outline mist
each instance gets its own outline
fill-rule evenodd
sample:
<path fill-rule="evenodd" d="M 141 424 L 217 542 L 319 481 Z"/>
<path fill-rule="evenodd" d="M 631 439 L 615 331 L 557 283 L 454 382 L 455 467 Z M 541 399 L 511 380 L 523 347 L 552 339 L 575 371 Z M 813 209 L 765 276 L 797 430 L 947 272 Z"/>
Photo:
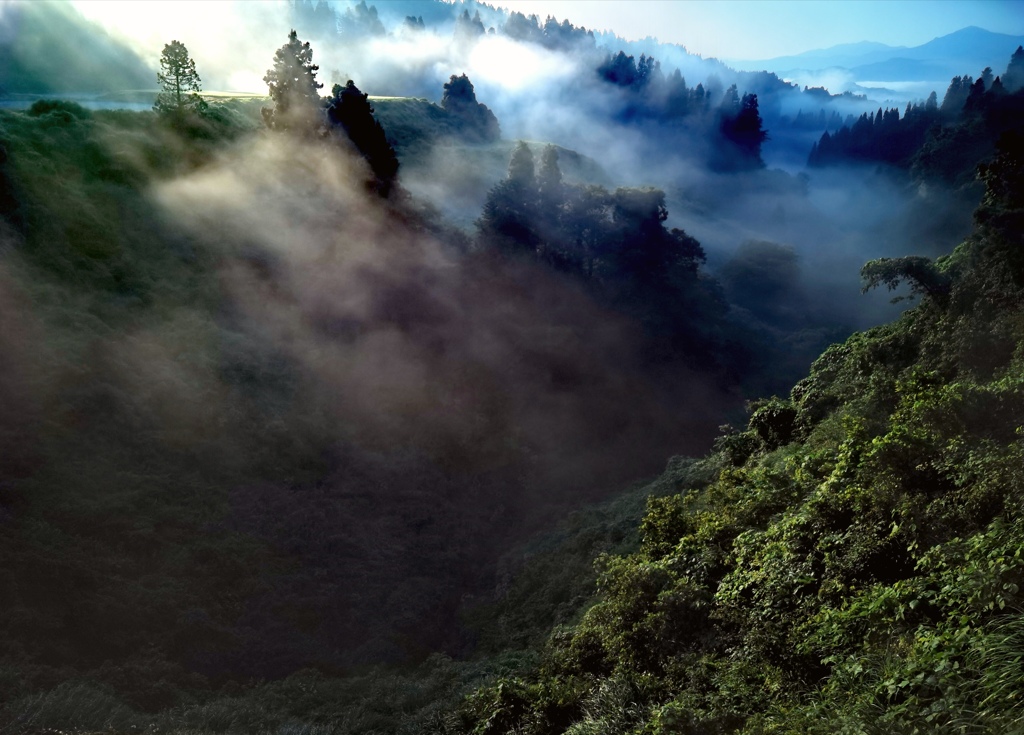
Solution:
<path fill-rule="evenodd" d="M 133 71 L 112 87 L 154 88 L 160 49 L 174 38 L 186 44 L 214 104 L 207 120 L 168 123 L 153 112 L 96 114 L 57 102 L 3 115 L 0 215 L 0 456 L 8 479 L 0 483 L 0 523 L 32 517 L 16 531 L 27 546 L 2 582 L 25 611 L 37 603 L 47 614 L 15 621 L 41 651 L 31 687 L 51 686 L 64 659 L 97 671 L 108 657 L 134 661 L 153 651 L 181 691 L 310 669 L 341 675 L 370 664 L 418 662 L 437 652 L 468 658 L 476 642 L 466 614 L 499 597 L 501 559 L 577 511 L 661 472 L 670 458 L 707 453 L 723 424 L 745 421 L 745 401 L 787 391 L 827 345 L 899 314 L 888 293 L 861 294 L 860 267 L 870 258 L 946 254 L 969 232 L 977 187 L 954 180 L 924 185 L 907 168 L 863 162 L 811 167 L 807 156 L 823 132 L 882 104 L 866 95 L 803 89 L 767 72 L 742 72 L 653 41 L 631 43 L 559 24 L 565 36 L 536 36 L 486 4 L 334 4 L 340 29 L 314 24 L 285 3 L 218 3 L 198 23 L 180 5 L 118 6 L 118 19 L 85 2 L 83 51 L 105 49 Z M 517 252 L 485 227 L 487 205 L 509 179 L 518 141 L 526 141 L 536 159 L 554 150 L 565 191 L 592 193 L 614 241 L 691 245 L 687 273 L 652 296 L 610 266 L 595 276 L 524 248 Z M 393 195 L 380 196 L 369 162 L 337 128 L 304 135 L 265 129 L 256 104 L 231 95 L 266 93 L 263 79 L 292 27 L 311 44 L 324 92 L 351 80 L 366 94 L 401 164 Z M 464 73 L 500 126 L 500 137 L 472 136 L 441 103 L 445 83 Z M 619 50 L 645 55 L 650 82 L 624 82 L 610 69 Z M 756 144 L 745 149 L 726 133 L 755 94 Z M 25 83 L 24 94 L 99 90 L 71 73 L 57 84 Z M 665 192 L 652 217 L 630 231 L 630 195 L 653 200 Z M 0 7 L 4 38 L 35 6 Z M 73 618 L 65 615 L 59 592 L 99 601 Z M 673 89 L 705 101 L 686 114 L 670 114 Z M 180 705 L 170 693 L 134 693 L 139 707 Z M 64 568 L 55 547 L 86 560 Z M 103 682 L 130 691 L 118 671 Z"/>

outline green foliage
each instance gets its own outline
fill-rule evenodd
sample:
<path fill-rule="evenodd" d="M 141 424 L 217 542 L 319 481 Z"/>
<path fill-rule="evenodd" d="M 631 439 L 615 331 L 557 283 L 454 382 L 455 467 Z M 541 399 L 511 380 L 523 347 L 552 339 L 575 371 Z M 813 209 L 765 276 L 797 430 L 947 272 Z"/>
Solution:
<path fill-rule="evenodd" d="M 207 108 L 207 104 L 199 94 L 201 90 L 201 80 L 185 45 L 175 39 L 164 47 L 160 60 L 161 71 L 156 74 L 162 89 L 152 109 L 163 115 L 180 117 L 188 113 L 201 113 Z"/>
<path fill-rule="evenodd" d="M 457 123 L 461 135 L 470 142 L 490 142 L 500 139 L 500 128 L 496 118 L 489 108 L 477 101 L 473 85 L 465 74 L 458 76 L 452 75 L 449 81 L 444 84 L 441 107 L 452 116 Z"/>
<path fill-rule="evenodd" d="M 652 499 L 640 524 L 641 546 L 632 555 L 600 557 L 599 596 L 573 629 L 561 629 L 549 640 L 546 664 L 517 680 L 523 692 L 542 691 L 562 676 L 586 684 L 570 732 L 717 733 L 834 733 L 1017 732 L 1024 723 L 1021 670 L 1024 573 L 1024 423 L 1024 364 L 1019 344 L 1024 309 L 1014 275 L 1018 229 L 1000 214 L 1020 209 L 1019 155 L 1004 147 L 1001 157 L 985 171 L 988 192 L 977 217 L 979 231 L 949 259 L 874 262 L 865 269 L 869 285 L 887 285 L 906 277 L 928 300 L 893 324 L 874 329 L 827 349 L 789 397 L 753 402 L 747 428 L 724 435 L 704 467 L 716 468 L 708 483 Z M 524 696 L 504 712 L 500 732 L 544 732 L 553 725 L 537 697 Z M 485 706 L 466 722 L 466 732 L 493 713 Z M 987 345 L 983 359 L 967 345 Z"/>
<path fill-rule="evenodd" d="M 1021 729 L 1024 557 L 1024 306 L 1020 297 L 1021 167 L 1012 140 L 982 173 L 987 188 L 975 235 L 947 259 L 869 263 L 869 285 L 906 279 L 930 299 L 895 322 L 827 349 L 789 396 L 752 402 L 746 426 L 722 436 L 706 460 L 674 460 L 660 478 L 505 555 L 494 596 L 475 605 L 467 626 L 477 640 L 429 640 L 419 621 L 465 609 L 465 601 L 445 599 L 427 557 L 459 574 L 466 568 L 445 531 L 385 525 L 428 505 L 427 519 L 451 516 L 472 529 L 474 503 L 495 514 L 492 491 L 473 469 L 462 487 L 443 486 L 433 458 L 370 457 L 337 438 L 347 429 L 322 419 L 308 377 L 293 357 L 242 331 L 211 267 L 219 253 L 159 215 L 150 186 L 203 166 L 253 125 L 242 106 L 222 105 L 184 124 L 159 124 L 156 114 L 91 113 L 72 103 L 43 101 L 24 113 L 0 113 L 3 236 L 13 244 L 0 272 L 0 397 L 16 408 L 0 417 L 0 600 L 0 731 L 404 733 L 575 733 L 1010 732 Z M 668 230 L 662 191 L 575 186 L 563 182 L 555 149 L 545 151 L 538 171 L 525 144 L 517 150 L 488 218 L 520 219 L 515 246 L 588 283 L 658 338 L 698 345 L 685 320 L 720 314 L 722 304 L 699 272 L 701 245 L 680 230 Z M 761 249 L 780 293 L 795 276 L 784 247 Z M 363 660 L 403 656 L 406 666 L 350 667 L 338 649 L 368 640 Z M 338 591 L 357 574 L 372 580 L 345 610 Z M 387 488 L 384 521 L 367 525 L 360 504 L 378 504 Z M 315 69 L 301 44 L 293 51 L 316 98 Z M 492 656 L 481 662 L 426 654 L 431 647 Z M 134 352 L 161 355 L 160 371 L 139 373 Z M 349 546 L 369 544 L 383 561 L 367 569 Z M 368 127 L 368 98 L 356 89 L 351 99 Z M 372 612 L 401 618 L 395 628 L 377 627 Z M 288 103 L 267 119 L 288 128 Z M 276 265 L 252 258 L 265 281 Z M 386 577 L 380 569 L 397 562 L 405 574 Z"/>
<path fill-rule="evenodd" d="M 919 256 L 907 256 L 898 258 L 880 258 L 866 263 L 861 270 L 861 278 L 865 282 L 861 291 L 865 292 L 883 285 L 890 291 L 895 290 L 902 283 L 906 282 L 910 286 L 911 294 L 927 296 L 934 302 L 941 305 L 945 303 L 950 285 L 948 280 L 935 266 L 930 259 Z M 900 301 L 903 297 L 896 297 L 893 302 Z"/>
<path fill-rule="evenodd" d="M 734 350 L 738 329 L 724 322 L 726 307 L 717 283 L 700 270 L 706 256 L 699 242 L 681 229 L 665 227 L 668 214 L 664 192 L 658 189 L 623 187 L 610 191 L 601 186 L 573 184 L 562 181 L 558 152 L 551 146 L 544 152 L 539 175 L 531 148 L 520 141 L 511 154 L 507 176 L 490 190 L 477 223 L 477 249 L 496 251 L 519 260 L 534 260 L 586 286 L 599 303 L 609 306 L 640 325 L 648 342 L 644 345 L 645 358 L 655 363 L 681 359 L 705 371 L 718 372 L 733 380 L 745 370 L 743 350 Z"/>
<path fill-rule="evenodd" d="M 321 102 L 318 90 L 324 85 L 316 80 L 316 73 L 320 68 L 312 62 L 312 51 L 309 42 L 301 42 L 297 37 L 296 30 L 291 30 L 287 43 L 275 52 L 274 65 L 263 78 L 269 89 L 269 94 L 274 104 L 274 108 L 263 108 L 262 112 L 266 125 L 272 129 L 311 133 L 319 127 L 321 115 Z"/>
<path fill-rule="evenodd" d="M 350 79 L 345 86 L 334 85 L 331 98 L 327 106 L 327 118 L 334 125 L 341 129 L 370 166 L 373 176 L 372 188 L 382 196 L 387 197 L 395 185 L 399 166 L 398 158 L 388 141 L 383 128 L 374 116 L 374 110 L 367 100 L 369 95 L 361 92 Z"/>
<path fill-rule="evenodd" d="M 685 485 L 696 482 L 688 461 L 680 460 L 674 464 L 681 466 L 657 484 L 638 486 L 608 503 L 575 512 L 554 532 L 536 539 L 527 546 L 510 550 L 499 563 L 498 572 L 500 598 L 495 602 L 478 606 L 468 615 L 470 626 L 477 631 L 477 653 L 493 655 L 502 651 L 539 648 L 551 634 L 552 629 L 573 623 L 595 594 L 597 577 L 592 559 L 600 555 L 628 553 L 638 547 L 637 525 L 644 512 L 644 502 L 655 502 Z"/>

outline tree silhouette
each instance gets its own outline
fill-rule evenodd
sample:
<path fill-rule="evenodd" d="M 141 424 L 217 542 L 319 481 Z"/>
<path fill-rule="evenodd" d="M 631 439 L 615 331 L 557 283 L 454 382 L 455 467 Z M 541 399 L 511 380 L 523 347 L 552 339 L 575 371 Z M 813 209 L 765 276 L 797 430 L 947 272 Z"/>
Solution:
<path fill-rule="evenodd" d="M 1012 56 L 1005 72 L 1001 77 L 1002 82 L 1008 92 L 1015 92 L 1024 87 L 1024 47 L 1019 46 Z"/>
<path fill-rule="evenodd" d="M 321 102 L 318 91 L 324 85 L 316 81 L 316 73 L 320 68 L 312 62 L 312 50 L 309 43 L 298 41 L 296 30 L 291 30 L 288 42 L 275 52 L 274 67 L 267 72 L 264 81 L 268 84 L 270 96 L 274 103 L 274 108 L 262 108 L 262 115 L 268 127 L 281 130 L 313 131 L 320 121 Z"/>
<path fill-rule="evenodd" d="M 470 40 L 483 36 L 486 32 L 478 10 L 471 19 L 468 10 L 464 10 L 462 14 L 456 18 L 454 34 L 455 38 L 463 41 Z"/>
<path fill-rule="evenodd" d="M 762 144 L 769 137 L 764 130 L 759 112 L 757 94 L 745 94 L 740 102 L 734 85 L 728 89 L 720 110 L 720 131 L 726 143 L 717 153 L 713 165 L 720 170 L 744 170 L 764 167 L 761 151 Z"/>
<path fill-rule="evenodd" d="M 466 138 L 473 142 L 490 142 L 500 139 L 500 128 L 496 117 L 488 107 L 477 101 L 473 85 L 466 74 L 458 76 L 452 75 L 447 83 L 443 84 L 442 108 L 455 117 L 460 130 Z"/>
<path fill-rule="evenodd" d="M 967 75 L 962 77 L 958 76 L 953 77 L 943 99 L 940 110 L 946 117 L 955 117 L 961 112 L 967 100 L 974 81 L 971 76 Z"/>
<path fill-rule="evenodd" d="M 537 176 L 539 194 L 542 199 L 555 204 L 561 204 L 564 198 L 563 179 L 558 162 L 558 152 L 556 146 L 548 144 L 542 153 L 540 170 Z"/>
<path fill-rule="evenodd" d="M 182 115 L 187 112 L 200 112 L 206 108 L 206 103 L 198 93 L 201 89 L 201 80 L 185 45 L 174 39 L 170 44 L 165 45 L 160 60 L 160 71 L 156 74 L 162 90 L 158 95 L 153 108 L 156 112 L 166 115 Z"/>
<path fill-rule="evenodd" d="M 374 111 L 368 100 L 368 95 L 357 88 L 351 79 L 346 86 L 334 85 L 331 99 L 327 108 L 328 119 L 333 125 L 341 127 L 360 153 L 369 163 L 375 178 L 374 189 L 385 198 L 392 191 L 399 166 L 397 156 L 387 140 L 385 132 L 374 116 Z"/>
<path fill-rule="evenodd" d="M 386 30 L 379 18 L 378 12 L 375 6 L 367 6 L 365 0 L 361 0 L 358 4 L 345 10 L 338 22 L 338 32 L 342 39 L 348 41 L 360 41 L 373 37 L 386 35 Z"/>
<path fill-rule="evenodd" d="M 536 229 L 538 201 L 534 159 L 532 152 L 526 143 L 520 141 L 512 153 L 507 176 L 490 190 L 477 226 L 481 236 L 507 251 L 536 252 L 539 239 Z"/>

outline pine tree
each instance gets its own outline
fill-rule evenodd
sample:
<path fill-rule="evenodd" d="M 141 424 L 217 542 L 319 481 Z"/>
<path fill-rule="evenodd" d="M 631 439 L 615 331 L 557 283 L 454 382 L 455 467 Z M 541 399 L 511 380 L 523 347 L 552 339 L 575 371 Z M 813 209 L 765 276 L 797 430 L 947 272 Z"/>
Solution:
<path fill-rule="evenodd" d="M 741 101 L 732 102 L 736 95 L 735 86 L 731 86 L 727 92 L 721 108 L 722 120 L 719 131 L 732 147 L 724 146 L 714 163 L 715 167 L 728 170 L 739 169 L 764 168 L 764 163 L 761 154 L 762 143 L 769 137 L 763 128 L 756 94 L 745 94 Z M 738 111 L 730 114 L 726 111 L 733 107 Z"/>
<path fill-rule="evenodd" d="M 316 81 L 316 73 L 320 68 L 312 62 L 312 50 L 309 43 L 300 41 L 295 30 L 291 30 L 288 42 L 275 53 L 274 67 L 267 72 L 264 81 L 268 84 L 270 96 L 275 104 L 274 108 L 262 108 L 262 115 L 268 127 L 281 130 L 313 131 L 321 121 L 321 101 L 318 91 L 324 85 Z"/>
<path fill-rule="evenodd" d="M 188 112 L 200 112 L 206 109 L 206 103 L 198 93 L 201 89 L 201 80 L 185 45 L 174 39 L 170 44 L 166 44 L 161 55 L 160 64 L 161 70 L 156 74 L 162 90 L 158 95 L 153 109 L 160 114 L 180 116 Z"/>

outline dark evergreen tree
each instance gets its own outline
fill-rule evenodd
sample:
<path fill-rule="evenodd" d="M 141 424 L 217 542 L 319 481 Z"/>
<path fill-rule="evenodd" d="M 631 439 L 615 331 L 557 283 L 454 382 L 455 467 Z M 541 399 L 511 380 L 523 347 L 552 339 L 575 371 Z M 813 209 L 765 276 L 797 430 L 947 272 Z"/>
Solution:
<path fill-rule="evenodd" d="M 322 119 L 322 107 L 318 90 L 324 86 L 316 80 L 316 73 L 320 68 L 312 62 L 313 53 L 309 43 L 300 41 L 295 30 L 291 30 L 288 42 L 275 53 L 274 67 L 268 71 L 264 79 L 269 88 L 269 94 L 274 104 L 274 108 L 262 108 L 262 114 L 267 126 L 273 129 L 311 132 L 316 130 Z"/>
<path fill-rule="evenodd" d="M 631 87 L 637 83 L 639 76 L 633 55 L 627 56 L 621 49 L 616 55 L 609 54 L 597 71 L 599 76 L 606 81 L 621 87 Z"/>
<path fill-rule="evenodd" d="M 703 83 L 698 83 L 698 85 L 693 89 L 690 102 L 690 108 L 695 112 L 701 112 L 706 111 L 709 103 L 709 100 Z"/>
<path fill-rule="evenodd" d="M 538 203 L 537 183 L 533 155 L 528 145 L 520 140 L 512 152 L 507 177 L 489 191 L 480 219 L 476 222 L 479 234 L 484 243 L 493 243 L 501 249 L 511 252 L 536 253 L 540 239 L 536 230 Z"/>
<path fill-rule="evenodd" d="M 561 230 L 561 219 L 566 193 L 562 175 L 558 162 L 558 151 L 554 145 L 547 145 L 542 153 L 540 169 L 537 175 L 538 201 L 538 221 L 537 228 L 541 238 L 541 255 L 548 263 L 562 270 L 573 270 L 573 264 L 565 252 L 564 236 Z"/>
<path fill-rule="evenodd" d="M 536 181 L 534 157 L 530 148 L 524 141 L 519 141 L 513 151 L 510 160 L 507 178 L 526 190 L 536 188 Z"/>
<path fill-rule="evenodd" d="M 471 142 L 490 142 L 500 139 L 500 126 L 492 111 L 485 105 L 477 101 L 473 85 L 466 74 L 458 76 L 452 75 L 449 80 L 443 87 L 444 91 L 441 102 L 441 107 L 452 115 L 461 134 Z"/>
<path fill-rule="evenodd" d="M 724 118 L 732 118 L 738 114 L 740 110 L 740 99 L 738 93 L 737 86 L 734 84 L 727 89 L 719 106 L 719 114 Z"/>
<path fill-rule="evenodd" d="M 952 79 L 944 97 L 940 110 L 945 117 L 955 117 L 962 111 L 963 107 L 966 102 L 973 84 L 973 78 L 969 76 L 956 76 Z"/>
<path fill-rule="evenodd" d="M 985 104 L 984 101 L 986 86 L 983 78 L 979 77 L 970 88 L 963 108 L 965 112 L 980 113 Z"/>
<path fill-rule="evenodd" d="M 689 113 L 690 103 L 690 91 L 687 87 L 685 79 L 678 68 L 667 78 L 666 92 L 664 106 L 666 119 L 670 121 L 682 119 Z"/>
<path fill-rule="evenodd" d="M 743 170 L 764 167 L 761 151 L 762 144 L 767 138 L 759 112 L 757 96 L 753 94 L 744 95 L 741 102 L 736 99 L 736 89 L 734 84 L 727 90 L 725 98 L 719 112 L 720 118 L 719 128 L 724 142 L 716 150 L 712 162 L 715 167 L 721 170 Z"/>
<path fill-rule="evenodd" d="M 539 194 L 542 199 L 560 204 L 564 197 L 562 173 L 558 163 L 558 150 L 553 144 L 545 147 L 541 160 L 541 166 L 537 177 Z"/>
<path fill-rule="evenodd" d="M 334 85 L 327 109 L 327 116 L 332 125 L 341 128 L 362 156 L 367 160 L 374 175 L 372 187 L 382 196 L 387 197 L 392 191 L 395 185 L 399 164 L 396 154 L 388 141 L 384 130 L 374 116 L 374 109 L 368 101 L 368 95 L 357 88 L 351 79 L 345 86 Z"/>
<path fill-rule="evenodd" d="M 994 80 L 994 75 L 991 67 L 986 67 L 982 72 L 980 79 L 983 84 L 983 91 L 989 90 Z"/>
<path fill-rule="evenodd" d="M 661 70 L 660 62 L 655 59 L 642 54 L 637 65 L 637 79 L 636 83 L 637 87 L 655 86 L 660 82 L 664 80 Z"/>

